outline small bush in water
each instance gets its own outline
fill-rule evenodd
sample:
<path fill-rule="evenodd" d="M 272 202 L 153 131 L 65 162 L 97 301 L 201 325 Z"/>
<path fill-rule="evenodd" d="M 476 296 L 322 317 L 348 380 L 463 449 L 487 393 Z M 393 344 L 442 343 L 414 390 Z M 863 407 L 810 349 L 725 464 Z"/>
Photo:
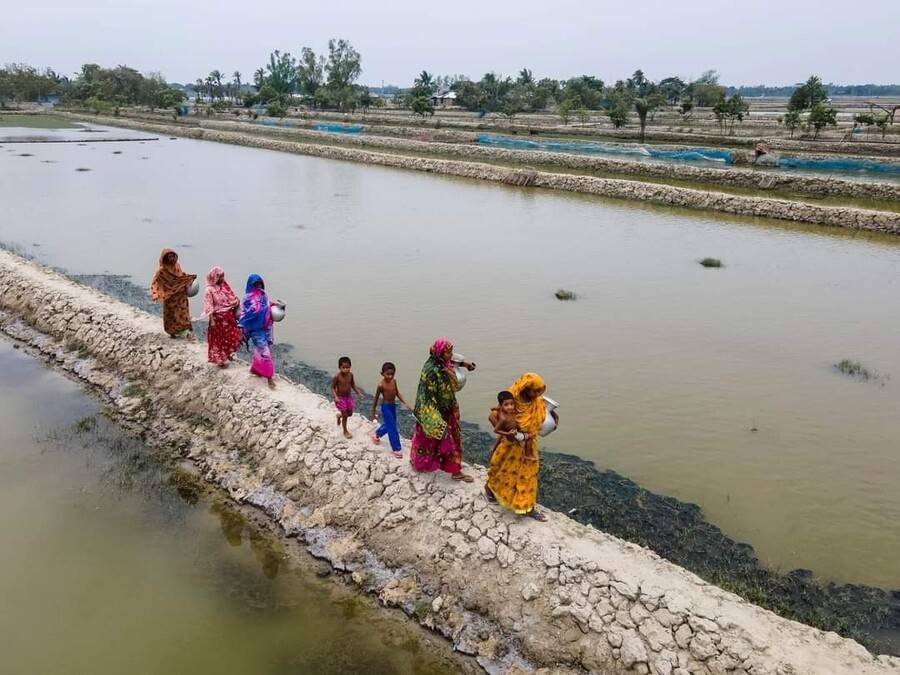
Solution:
<path fill-rule="evenodd" d="M 557 299 L 562 301 L 566 301 L 575 300 L 577 296 L 574 292 L 569 290 L 560 288 L 554 294 Z"/>
<path fill-rule="evenodd" d="M 848 359 L 844 359 L 837 363 L 833 367 L 843 374 L 866 381 L 877 377 L 877 373 L 863 366 L 860 362 Z"/>
<path fill-rule="evenodd" d="M 709 268 L 720 268 L 724 266 L 721 260 L 714 258 L 710 257 L 706 257 L 699 261 L 702 266 Z"/>

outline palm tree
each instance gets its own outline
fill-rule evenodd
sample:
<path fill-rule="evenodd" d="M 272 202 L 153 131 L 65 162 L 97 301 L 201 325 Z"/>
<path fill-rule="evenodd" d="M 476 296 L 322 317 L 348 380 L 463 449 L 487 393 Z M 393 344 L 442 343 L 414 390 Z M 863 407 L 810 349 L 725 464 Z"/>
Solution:
<path fill-rule="evenodd" d="M 233 72 L 234 94 L 236 99 L 239 99 L 241 95 L 241 88 L 242 84 L 241 77 L 241 73 L 237 70 Z"/>
<path fill-rule="evenodd" d="M 194 84 L 195 94 L 195 100 L 199 102 L 204 86 L 204 82 L 202 78 L 197 78 Z"/>
<path fill-rule="evenodd" d="M 427 70 L 423 70 L 415 80 L 414 83 L 426 88 L 431 89 L 434 87 L 434 79 L 432 75 Z"/>
<path fill-rule="evenodd" d="M 265 78 L 265 70 L 261 67 L 254 72 L 254 83 L 257 89 L 261 88 Z"/>
<path fill-rule="evenodd" d="M 215 94 L 217 98 L 222 98 L 222 73 L 217 69 L 210 72 L 209 76 L 214 86 Z"/>

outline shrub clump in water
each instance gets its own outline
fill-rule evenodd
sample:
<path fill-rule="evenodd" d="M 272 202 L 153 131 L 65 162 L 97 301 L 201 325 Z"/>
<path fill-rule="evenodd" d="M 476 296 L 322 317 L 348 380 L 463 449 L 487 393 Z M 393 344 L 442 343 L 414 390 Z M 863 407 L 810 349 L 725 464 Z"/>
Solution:
<path fill-rule="evenodd" d="M 76 168 L 77 173 L 78 172 L 86 172 L 91 171 L 91 169 L 87 167 L 80 167 Z"/>
<path fill-rule="evenodd" d="M 721 260 L 716 258 L 709 257 L 705 257 L 699 261 L 699 264 L 707 268 L 720 268 L 724 266 Z"/>
<path fill-rule="evenodd" d="M 856 378 L 862 381 L 880 381 L 883 387 L 887 378 L 876 371 L 866 367 L 858 361 L 854 361 L 850 359 L 844 359 L 839 362 L 834 364 L 834 368 L 839 372 L 850 377 Z"/>
<path fill-rule="evenodd" d="M 574 300 L 577 298 L 576 294 L 572 291 L 565 289 L 559 288 L 554 294 L 557 299 L 563 301 L 569 301 Z"/>

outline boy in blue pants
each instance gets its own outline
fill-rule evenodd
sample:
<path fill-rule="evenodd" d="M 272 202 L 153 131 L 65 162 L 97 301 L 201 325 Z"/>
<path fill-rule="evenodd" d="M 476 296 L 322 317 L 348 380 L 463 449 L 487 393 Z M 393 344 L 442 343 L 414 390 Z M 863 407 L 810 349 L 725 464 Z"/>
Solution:
<path fill-rule="evenodd" d="M 380 444 L 381 436 L 388 435 L 392 450 L 395 457 L 402 458 L 401 447 L 397 418 L 396 401 L 399 400 L 407 410 L 411 409 L 399 391 L 397 382 L 395 378 L 396 368 L 392 362 L 385 362 L 381 368 L 382 379 L 375 392 L 372 411 L 372 419 L 378 420 L 376 412 L 378 406 L 379 398 L 383 400 L 381 407 L 381 425 L 371 436 L 373 443 Z"/>

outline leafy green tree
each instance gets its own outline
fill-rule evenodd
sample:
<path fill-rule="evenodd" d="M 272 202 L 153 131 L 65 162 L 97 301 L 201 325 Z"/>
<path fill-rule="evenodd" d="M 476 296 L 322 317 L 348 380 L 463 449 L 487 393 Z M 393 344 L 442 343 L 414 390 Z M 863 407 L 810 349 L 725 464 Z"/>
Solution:
<path fill-rule="evenodd" d="M 627 102 L 624 98 L 619 97 L 608 111 L 607 113 L 614 128 L 619 129 L 626 125 L 629 117 L 629 107 Z"/>
<path fill-rule="evenodd" d="M 576 102 L 578 107 L 582 107 L 591 110 L 595 110 L 600 108 L 603 99 L 604 85 L 603 81 L 592 76 L 583 75 L 579 77 L 569 79 L 563 84 L 561 96 L 565 99 L 570 99 Z"/>
<path fill-rule="evenodd" d="M 567 126 L 569 123 L 572 111 L 576 104 L 572 99 L 565 99 L 558 105 L 558 113 L 563 124 Z"/>
<path fill-rule="evenodd" d="M 270 102 L 266 110 L 266 114 L 271 117 L 275 117 L 284 118 L 287 113 L 286 105 L 279 99 L 275 99 Z"/>
<path fill-rule="evenodd" d="M 834 108 L 825 105 L 821 103 L 817 103 L 810 110 L 807 122 L 808 126 L 814 129 L 814 140 L 818 137 L 820 131 L 827 126 L 837 126 L 836 111 Z"/>
<path fill-rule="evenodd" d="M 303 47 L 297 69 L 297 75 L 299 90 L 303 95 L 314 102 L 316 91 L 323 86 L 325 79 L 325 66 L 326 62 L 324 56 L 317 56 L 311 48 L 307 47 Z"/>
<path fill-rule="evenodd" d="M 297 72 L 296 61 L 288 52 L 282 53 L 277 49 L 270 54 L 263 85 L 259 93 L 267 84 L 275 93 L 277 98 L 285 104 L 290 100 L 291 94 L 295 91 L 297 83 Z"/>
<path fill-rule="evenodd" d="M 881 134 L 881 138 L 884 139 L 885 137 L 888 125 L 891 123 L 891 117 L 887 114 L 881 114 L 874 118 L 874 125 L 880 130 Z"/>
<path fill-rule="evenodd" d="M 419 95 L 412 98 L 409 105 L 412 112 L 417 115 L 424 117 L 427 115 L 434 115 L 434 108 L 430 96 Z"/>
<path fill-rule="evenodd" d="M 665 78 L 659 82 L 658 86 L 660 91 L 666 98 L 668 104 L 673 106 L 678 104 L 685 93 L 687 86 L 685 82 L 676 76 Z"/>
<path fill-rule="evenodd" d="M 794 110 L 788 110 L 781 118 L 781 122 L 790 132 L 790 137 L 793 138 L 795 130 L 802 125 L 802 117 L 800 111 Z"/>
<path fill-rule="evenodd" d="M 788 103 L 788 110 L 796 110 L 798 111 L 811 110 L 816 106 L 828 100 L 828 94 L 819 77 L 817 76 L 810 76 L 806 82 L 799 86 L 792 94 Z"/>
<path fill-rule="evenodd" d="M 698 78 L 687 85 L 684 96 L 697 107 L 711 107 L 717 103 L 725 94 L 725 88 L 719 84 L 719 78 L 718 73 L 714 70 L 707 70 Z"/>
<path fill-rule="evenodd" d="M 524 85 L 516 84 L 505 93 L 498 107 L 498 111 L 510 120 L 516 115 L 526 110 L 528 106 L 527 101 L 527 90 Z"/>
<path fill-rule="evenodd" d="M 679 112 L 683 118 L 688 119 L 691 117 L 694 105 L 692 101 L 688 100 L 683 100 L 679 108 Z"/>
<path fill-rule="evenodd" d="M 713 112 L 723 131 L 726 123 L 728 123 L 730 132 L 733 133 L 735 120 L 742 122 L 749 110 L 749 106 L 740 94 L 735 94 L 727 99 L 723 98 L 713 106 Z"/>
<path fill-rule="evenodd" d="M 335 91 L 351 85 L 357 80 L 362 71 L 360 54 L 355 50 L 350 42 L 343 39 L 337 40 L 331 39 L 328 43 L 329 55 L 324 69 L 327 75 L 327 85 Z"/>
<path fill-rule="evenodd" d="M 638 116 L 640 127 L 640 131 L 639 142 L 643 143 L 645 139 L 646 124 L 648 115 L 664 105 L 666 99 L 652 86 L 645 88 L 646 95 L 638 97 L 634 99 L 634 109 Z"/>

